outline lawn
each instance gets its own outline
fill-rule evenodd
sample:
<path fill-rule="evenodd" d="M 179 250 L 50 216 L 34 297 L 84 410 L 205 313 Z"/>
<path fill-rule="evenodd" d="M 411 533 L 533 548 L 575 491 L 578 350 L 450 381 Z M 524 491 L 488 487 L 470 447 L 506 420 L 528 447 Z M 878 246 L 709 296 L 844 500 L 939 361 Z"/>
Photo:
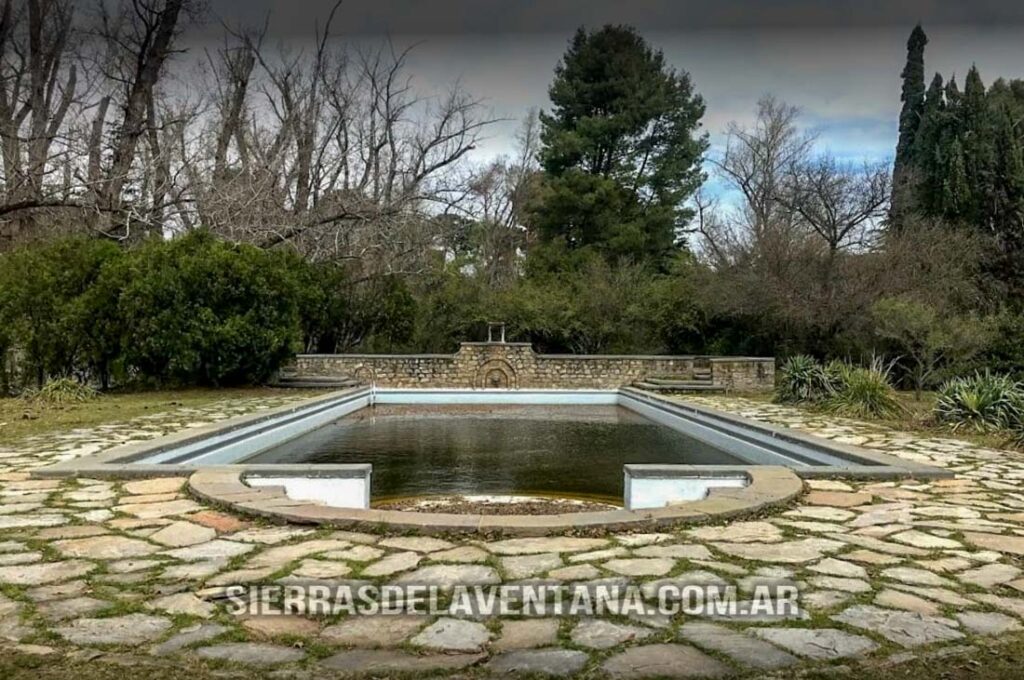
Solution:
<path fill-rule="evenodd" d="M 256 387 L 258 388 L 157 390 L 136 392 L 108 393 L 87 402 L 56 405 L 37 402 L 20 398 L 0 398 L 0 444 L 10 444 L 29 436 L 76 428 L 88 427 L 110 422 L 125 421 L 143 415 L 166 412 L 183 407 L 200 407 L 217 401 L 273 396 L 302 396 L 306 391 Z"/>

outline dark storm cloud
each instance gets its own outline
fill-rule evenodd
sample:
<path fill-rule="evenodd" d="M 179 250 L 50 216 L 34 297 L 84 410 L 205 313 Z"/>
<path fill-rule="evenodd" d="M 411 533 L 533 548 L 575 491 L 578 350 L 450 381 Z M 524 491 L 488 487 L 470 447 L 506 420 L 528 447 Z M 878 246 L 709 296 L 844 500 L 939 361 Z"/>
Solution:
<path fill-rule="evenodd" d="M 702 124 L 711 137 L 711 154 L 720 153 L 728 123 L 751 124 L 758 98 L 767 93 L 802 109 L 801 126 L 817 136 L 817 147 L 847 160 L 890 161 L 895 146 L 900 102 L 900 72 L 906 59 L 906 37 L 915 23 L 922 22 L 929 36 L 925 70 L 961 77 L 975 63 L 987 84 L 997 77 L 1024 78 L 1024 1 L 853 0 L 558 0 L 536 1 L 496 0 L 345 0 L 332 28 L 338 46 L 357 48 L 379 45 L 390 39 L 396 51 L 414 46 L 407 62 L 416 93 L 427 98 L 446 91 L 456 81 L 484 103 L 497 121 L 469 157 L 476 162 L 514 152 L 518 125 L 529 110 L 549 107 L 548 86 L 572 32 L 581 24 L 627 23 L 637 26 L 651 45 L 663 50 L 668 63 L 689 73 L 708 106 Z M 335 0 L 208 0 L 214 14 L 234 27 L 257 27 L 270 15 L 266 49 L 309 49 L 316 25 L 321 27 Z M 189 38 L 201 59 L 204 47 L 223 44 L 222 29 L 215 20 L 193 28 Z"/>
<path fill-rule="evenodd" d="M 930 24 L 993 26 L 1024 24 L 1024 2 L 1004 0 L 907 0 L 901 1 L 865 0 L 640 0 L 345 0 L 338 18 L 336 31 L 350 35 L 386 33 L 428 35 L 453 34 L 564 33 L 582 24 L 627 23 L 643 29 L 674 31 L 763 28 L 841 28 L 907 26 L 920 21 Z M 324 17 L 335 0 L 210 0 L 215 13 L 230 22 L 260 23 L 269 11 L 276 34 L 310 33 L 316 19 Z"/>

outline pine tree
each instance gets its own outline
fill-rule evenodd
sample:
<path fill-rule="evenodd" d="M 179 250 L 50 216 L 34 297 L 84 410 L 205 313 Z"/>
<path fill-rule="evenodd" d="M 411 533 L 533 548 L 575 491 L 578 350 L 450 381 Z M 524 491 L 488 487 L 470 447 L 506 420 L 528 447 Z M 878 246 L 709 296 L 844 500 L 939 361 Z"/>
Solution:
<path fill-rule="evenodd" d="M 694 92 L 688 75 L 666 65 L 662 52 L 653 50 L 632 27 L 607 26 L 597 31 L 578 30 L 558 67 L 549 90 L 553 109 L 541 115 L 543 147 L 540 156 L 544 174 L 539 202 L 533 212 L 534 224 L 543 240 L 571 251 L 585 249 L 595 251 L 608 258 L 663 263 L 674 249 L 678 230 L 691 217 L 683 205 L 705 179 L 700 165 L 708 140 L 699 130 L 704 108 L 703 99 Z"/>
<path fill-rule="evenodd" d="M 929 40 L 919 23 L 911 33 L 907 43 L 907 58 L 901 77 L 903 82 L 901 96 L 902 105 L 899 122 L 899 134 L 894 165 L 890 220 L 897 225 L 909 210 L 913 209 L 915 174 L 915 159 L 913 153 L 915 146 L 915 138 L 921 122 L 921 117 L 925 102 L 924 48 Z"/>
<path fill-rule="evenodd" d="M 939 218 L 955 227 L 971 229 L 990 236 L 991 250 L 986 254 L 984 271 L 989 281 L 1007 299 L 1024 300 L 1024 81 L 998 79 L 987 89 L 977 68 L 972 66 L 966 74 L 962 91 L 953 76 L 944 85 L 942 76 L 936 74 L 924 95 L 919 97 L 919 67 L 923 68 L 923 50 L 926 39 L 917 27 L 908 42 L 908 60 L 904 70 L 903 105 L 895 166 L 891 223 L 896 228 L 911 212 L 926 218 Z"/>

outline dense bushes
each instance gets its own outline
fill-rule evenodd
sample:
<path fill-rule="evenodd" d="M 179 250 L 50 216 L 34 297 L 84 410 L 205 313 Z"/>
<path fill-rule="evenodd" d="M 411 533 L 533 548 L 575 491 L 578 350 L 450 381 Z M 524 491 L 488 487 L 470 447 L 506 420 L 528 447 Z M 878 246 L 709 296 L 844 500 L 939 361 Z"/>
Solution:
<path fill-rule="evenodd" d="M 19 366 L 17 381 L 8 380 L 13 371 L 0 370 L 0 391 L 67 375 L 104 386 L 132 381 L 178 384 L 237 384 L 263 381 L 294 352 L 451 352 L 461 340 L 483 338 L 488 320 L 506 320 L 510 339 L 532 342 L 539 351 L 590 353 L 782 353 L 805 342 L 796 326 L 781 324 L 771 335 L 763 330 L 768 321 L 732 308 L 727 291 L 707 284 L 716 275 L 684 252 L 661 268 L 577 254 L 570 258 L 543 248 L 524 261 L 524 273 L 493 288 L 469 261 L 441 259 L 415 276 L 385 275 L 367 276 L 345 262 L 313 264 L 291 253 L 230 244 L 200 230 L 172 240 L 153 240 L 127 249 L 106 240 L 75 238 L 0 255 L 0 354 Z M 987 333 L 959 333 L 965 322 L 907 295 L 889 298 L 860 320 L 861 332 L 845 334 L 846 356 L 869 356 L 876 348 L 898 359 L 895 378 L 912 377 L 905 386 L 930 386 L 942 376 L 965 371 L 969 361 L 987 361 L 998 354 L 1006 364 L 1015 363 L 1018 350 L 1010 340 L 976 354 Z M 851 415 L 891 415 L 897 410 L 889 367 L 877 362 L 865 368 L 795 356 L 781 366 L 778 393 L 780 401 L 808 403 Z M 1019 317 L 1006 314 L 997 334 L 1020 325 Z"/>
<path fill-rule="evenodd" d="M 98 336 L 95 301 L 91 291 L 105 266 L 115 261 L 120 255 L 120 249 L 112 242 L 84 239 L 68 239 L 54 242 L 38 248 L 20 250 L 4 258 L 0 267 L 0 318 L 7 333 L 9 346 L 18 348 L 23 354 L 32 378 L 41 385 L 47 375 L 68 375 L 76 371 L 91 371 L 97 367 L 93 358 L 103 353 L 102 344 L 105 340 Z"/>
<path fill-rule="evenodd" d="M 870 417 L 887 418 L 900 414 L 901 408 L 891 384 L 889 369 L 878 359 L 874 359 L 867 368 L 839 361 L 833 361 L 823 365 L 811 357 L 798 355 L 789 359 L 781 366 L 777 380 L 776 400 L 785 403 L 797 403 L 815 405 L 835 413 L 855 417 Z"/>
<path fill-rule="evenodd" d="M 70 239 L 12 252 L 0 260 L 0 294 L 10 350 L 18 352 L 26 369 L 21 378 L 42 385 L 48 377 L 70 376 L 107 385 L 111 379 L 184 384 L 236 384 L 262 381 L 296 350 L 300 337 L 297 271 L 306 265 L 287 254 L 270 253 L 250 246 L 230 245 L 203 232 L 195 232 L 181 238 L 147 243 L 133 250 L 124 250 L 113 243 L 96 239 Z"/>
<path fill-rule="evenodd" d="M 671 287 L 684 285 L 684 278 L 657 274 L 644 267 L 633 265 L 611 266 L 602 259 L 588 257 L 574 266 L 559 270 L 532 273 L 499 296 L 498 308 L 516 337 L 531 341 L 542 351 L 580 353 L 658 353 L 666 347 L 663 329 L 684 326 L 689 317 L 684 297 Z"/>
<path fill-rule="evenodd" d="M 201 231 L 184 238 L 148 244 L 103 272 L 114 280 L 106 286 L 119 292 L 118 308 L 124 361 L 143 375 L 156 380 L 194 384 L 242 384 L 263 381 L 296 351 L 299 332 L 297 281 L 289 265 L 300 265 L 299 261 L 250 247 L 230 245 Z"/>

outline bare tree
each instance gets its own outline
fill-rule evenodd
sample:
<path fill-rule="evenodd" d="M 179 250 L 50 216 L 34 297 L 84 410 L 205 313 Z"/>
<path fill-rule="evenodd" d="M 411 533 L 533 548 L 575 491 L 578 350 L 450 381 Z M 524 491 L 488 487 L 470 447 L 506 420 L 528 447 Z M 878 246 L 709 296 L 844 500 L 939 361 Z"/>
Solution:
<path fill-rule="evenodd" d="M 538 112 L 532 110 L 525 117 L 516 136 L 517 146 L 514 152 L 470 169 L 466 178 L 454 187 L 454 191 L 436 196 L 435 202 L 444 201 L 444 213 L 454 218 L 441 223 L 450 226 L 449 233 L 441 234 L 445 250 L 450 256 L 468 252 L 476 271 L 490 287 L 500 287 L 512 282 L 521 270 L 521 262 L 529 243 L 527 213 L 529 200 L 536 187 L 539 170 L 537 156 L 540 148 Z"/>
<path fill-rule="evenodd" d="M 140 139 L 155 127 L 154 92 L 166 61 L 173 51 L 173 42 L 179 30 L 179 19 L 185 0 L 131 0 L 129 21 L 123 22 L 110 15 L 103 3 L 101 35 L 107 43 L 119 47 L 109 79 L 122 85 L 121 115 L 114 132 L 110 153 L 110 162 L 102 177 L 92 189 L 94 203 L 103 217 L 97 227 L 113 236 L 112 227 L 123 227 L 126 236 L 130 225 L 122 218 L 117 225 L 115 221 L 124 209 L 124 193 Z"/>
<path fill-rule="evenodd" d="M 447 212 L 457 196 L 470 203 L 468 159 L 490 121 L 481 103 L 456 83 L 440 96 L 417 93 L 407 67 L 409 50 L 397 51 L 389 42 L 378 49 L 350 50 L 331 33 L 342 3 L 336 2 L 307 49 L 266 46 L 267 24 L 257 31 L 227 29 L 224 47 L 207 56 L 211 78 L 182 83 L 168 67 L 178 52 L 179 34 L 200 9 L 199 0 L 95 0 L 93 13 L 78 12 L 74 0 L 0 0 L 0 153 L 4 180 L 0 194 L 0 237 L 23 223 L 62 224 L 120 239 L 205 225 L 230 238 L 269 247 L 293 247 L 311 258 L 344 262 L 366 275 L 420 271 L 436 249 L 436 214 Z M 191 96 L 192 83 L 199 83 L 197 99 Z M 48 211 L 46 220 L 34 219 L 42 209 Z"/>
<path fill-rule="evenodd" d="M 753 242 L 775 240 L 788 241 L 798 225 L 793 213 L 780 204 L 778 199 L 786 187 L 787 174 L 793 166 L 803 163 L 810 153 L 814 139 L 811 135 L 801 132 L 797 124 L 799 109 L 782 103 L 769 95 L 759 100 L 755 124 L 748 128 L 734 123 L 729 125 L 725 152 L 714 163 L 719 175 L 742 196 L 742 204 L 730 218 L 735 230 L 744 232 Z"/>
<path fill-rule="evenodd" d="M 268 247 L 289 246 L 316 260 L 344 260 L 362 276 L 419 271 L 433 248 L 437 223 L 431 215 L 445 211 L 451 198 L 466 187 L 463 166 L 489 120 L 483 114 L 482 104 L 456 85 L 439 98 L 418 96 L 406 68 L 409 50 L 397 51 L 389 42 L 378 49 L 347 50 L 330 36 L 340 3 L 336 3 L 308 53 L 281 46 L 271 50 L 263 38 L 266 28 L 259 32 L 229 31 L 226 47 L 210 57 L 214 64 L 216 121 L 210 126 L 204 152 L 192 156 L 187 171 L 202 222 L 232 238 Z"/>
<path fill-rule="evenodd" d="M 0 11 L 0 150 L 3 158 L 3 214 L 47 206 L 60 200 L 48 191 L 47 178 L 57 167 L 54 157 L 59 135 L 70 107 L 76 96 L 78 75 L 76 64 L 68 56 L 73 30 L 74 6 L 69 0 L 29 0 L 23 5 L 14 6 L 11 0 L 5 0 Z M 23 213 L 21 219 L 8 224 L 8 230 L 31 224 L 31 218 Z"/>
<path fill-rule="evenodd" d="M 872 231 L 887 211 L 890 189 L 890 173 L 886 164 L 843 164 L 827 153 L 810 160 L 796 163 L 790 168 L 784 188 L 777 196 L 779 203 L 799 216 L 825 243 L 831 254 L 843 248 L 867 245 Z"/>
<path fill-rule="evenodd" d="M 726 150 L 715 163 L 719 177 L 739 201 L 725 207 L 703 195 L 696 198 L 696 239 L 714 272 L 710 279 L 713 290 L 706 293 L 716 310 L 750 320 L 757 327 L 774 329 L 781 337 L 798 339 L 799 347 L 823 347 L 834 341 L 877 297 L 881 281 L 869 258 L 875 225 L 884 214 L 889 192 L 888 169 L 874 165 L 853 166 L 838 162 L 832 156 L 814 154 L 812 136 L 800 130 L 797 110 L 768 96 L 760 101 L 753 126 L 729 125 Z"/>

